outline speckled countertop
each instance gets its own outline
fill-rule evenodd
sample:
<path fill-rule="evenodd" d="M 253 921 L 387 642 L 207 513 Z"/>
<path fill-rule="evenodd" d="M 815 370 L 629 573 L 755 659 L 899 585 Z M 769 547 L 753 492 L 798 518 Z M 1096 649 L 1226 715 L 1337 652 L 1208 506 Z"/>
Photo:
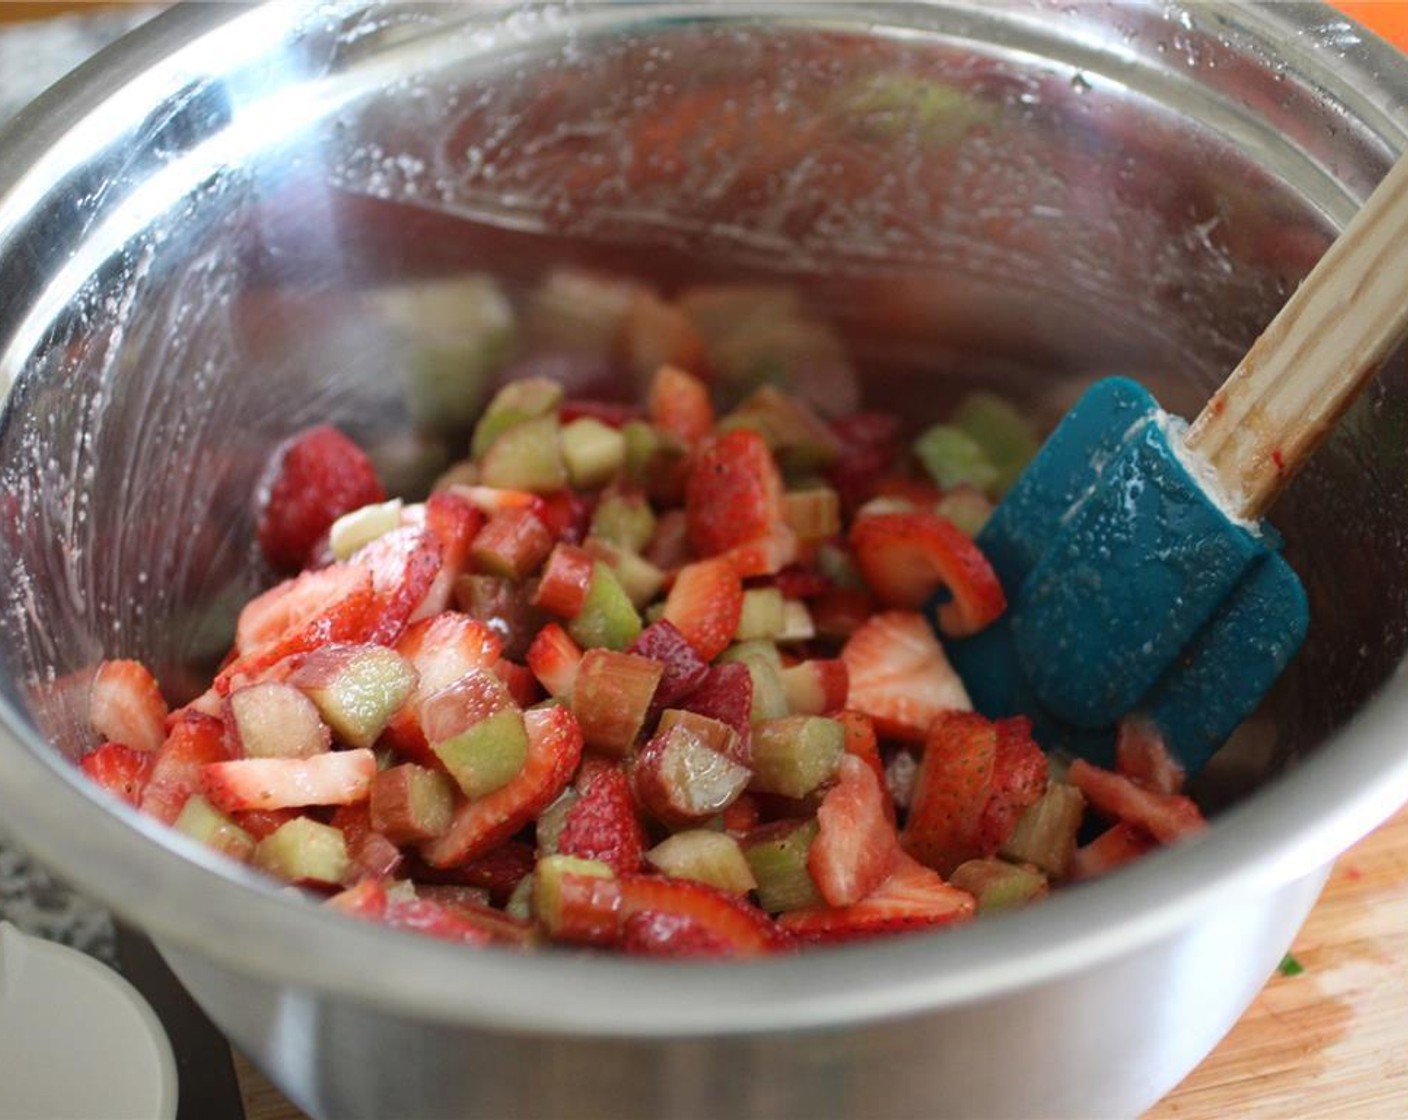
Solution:
<path fill-rule="evenodd" d="M 159 8 L 140 6 L 61 16 L 38 23 L 24 23 L 0 28 L 0 124 L 8 120 L 28 101 L 117 37 L 151 17 Z M 77 947 L 111 962 L 114 957 L 114 929 L 106 911 L 68 889 L 0 837 L 0 919 L 7 920 L 25 932 Z M 3 825 L 3 809 L 0 805 L 0 829 Z"/>

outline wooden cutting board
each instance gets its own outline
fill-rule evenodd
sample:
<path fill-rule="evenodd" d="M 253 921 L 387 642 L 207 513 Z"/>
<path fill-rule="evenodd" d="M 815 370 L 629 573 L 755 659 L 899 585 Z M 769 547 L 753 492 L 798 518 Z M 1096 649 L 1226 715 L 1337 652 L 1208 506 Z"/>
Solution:
<path fill-rule="evenodd" d="M 1341 1118 L 1359 1120 L 1408 1116 L 1408 813 L 1406 809 L 1342 857 L 1324 893 L 1297 940 L 1293 953 L 1305 971 L 1295 976 L 1276 975 L 1222 1044 L 1172 1093 L 1145 1116 L 1144 1120 L 1282 1120 L 1289 1117 Z M 246 1062 L 237 1059 L 248 1120 L 307 1120 L 303 1116 Z"/>

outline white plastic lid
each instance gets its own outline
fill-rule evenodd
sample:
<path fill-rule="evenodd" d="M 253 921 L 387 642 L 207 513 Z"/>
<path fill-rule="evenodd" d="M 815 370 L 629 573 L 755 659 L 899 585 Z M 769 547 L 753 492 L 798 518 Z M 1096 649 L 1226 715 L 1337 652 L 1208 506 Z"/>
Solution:
<path fill-rule="evenodd" d="M 175 1120 L 177 1096 L 176 1068 L 169 1040 L 151 1007 L 129 982 L 100 962 L 76 950 L 22 934 L 10 923 L 0 923 L 0 1120 Z"/>

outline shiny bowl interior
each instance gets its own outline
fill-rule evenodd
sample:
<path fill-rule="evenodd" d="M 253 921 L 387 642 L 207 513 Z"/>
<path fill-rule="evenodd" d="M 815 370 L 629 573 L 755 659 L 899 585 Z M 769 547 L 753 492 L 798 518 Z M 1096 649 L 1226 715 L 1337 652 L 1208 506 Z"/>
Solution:
<path fill-rule="evenodd" d="M 420 412 L 412 389 L 445 324 L 388 312 L 387 293 L 415 293 L 426 281 L 485 271 L 522 299 L 550 268 L 568 264 L 640 276 L 667 289 L 724 278 L 787 284 L 837 328 L 860 376 L 822 365 L 801 374 L 824 408 L 852 398 L 925 422 L 974 385 L 999 389 L 1049 423 L 1091 378 L 1118 371 L 1143 378 L 1171 410 L 1193 414 L 1403 147 L 1408 81 L 1387 48 L 1318 6 L 792 3 L 269 5 L 246 11 L 202 4 L 164 16 L 53 92 L 5 134 L 0 162 L 0 384 L 9 390 L 0 430 L 1 782 L 8 828 L 68 878 L 166 939 L 224 964 L 441 1018 L 575 1032 L 691 1034 L 845 1022 L 967 1001 L 1095 963 L 1115 944 L 1147 939 L 1234 894 L 1286 881 L 1324 864 L 1408 796 L 1408 765 L 1394 739 L 1405 697 L 1395 674 L 1408 639 L 1408 479 L 1405 365 L 1395 360 L 1273 514 L 1312 600 L 1311 639 L 1272 697 L 1211 768 L 1197 792 L 1220 821 L 1208 837 L 1012 918 L 949 934 L 753 967 L 664 971 L 613 960 L 471 954 L 336 919 L 162 831 L 85 787 L 68 761 L 83 748 L 83 673 L 103 656 L 139 656 L 189 692 L 229 638 L 235 608 L 263 579 L 250 548 L 252 497 L 271 448 L 307 423 L 333 421 L 355 434 L 410 492 L 463 448 L 465 417 Z"/>

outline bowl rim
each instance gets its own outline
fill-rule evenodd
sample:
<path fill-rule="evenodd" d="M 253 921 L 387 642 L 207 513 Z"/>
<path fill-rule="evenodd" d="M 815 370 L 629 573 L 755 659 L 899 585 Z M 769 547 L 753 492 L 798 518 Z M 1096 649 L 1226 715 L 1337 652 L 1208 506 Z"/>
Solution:
<path fill-rule="evenodd" d="M 529 954 L 458 947 L 353 921 L 305 902 L 137 813 L 89 783 L 42 740 L 13 702 L 0 693 L 0 794 L 6 805 L 7 830 L 35 857 L 178 952 L 195 953 L 223 970 L 362 1002 L 413 1017 L 513 1031 L 608 1037 L 689 1037 L 846 1026 L 955 1007 L 1062 979 L 1174 935 L 1212 909 L 1313 875 L 1408 800 L 1408 760 L 1398 729 L 1408 724 L 1408 681 L 1399 671 L 1321 750 L 1221 817 L 1207 833 L 1107 878 L 1054 895 L 1038 909 L 947 932 L 749 963 L 668 964 L 554 950 Z M 62 141 L 110 97 L 139 90 L 159 70 L 180 69 L 185 52 L 238 18 L 281 26 L 309 4 L 272 1 L 250 11 L 197 4 L 173 9 L 117 43 L 45 94 L 0 135 L 0 248 L 40 177 L 56 182 L 58 164 L 78 157 Z M 1408 149 L 1408 122 L 1380 107 L 1408 105 L 1408 70 L 1398 52 L 1327 9 L 1232 5 L 1255 33 L 1300 41 L 1306 62 L 1363 111 L 1389 149 Z M 1328 17 L 1355 49 L 1349 64 L 1322 43 Z M 1286 820 L 1301 822 L 1287 838 Z"/>

